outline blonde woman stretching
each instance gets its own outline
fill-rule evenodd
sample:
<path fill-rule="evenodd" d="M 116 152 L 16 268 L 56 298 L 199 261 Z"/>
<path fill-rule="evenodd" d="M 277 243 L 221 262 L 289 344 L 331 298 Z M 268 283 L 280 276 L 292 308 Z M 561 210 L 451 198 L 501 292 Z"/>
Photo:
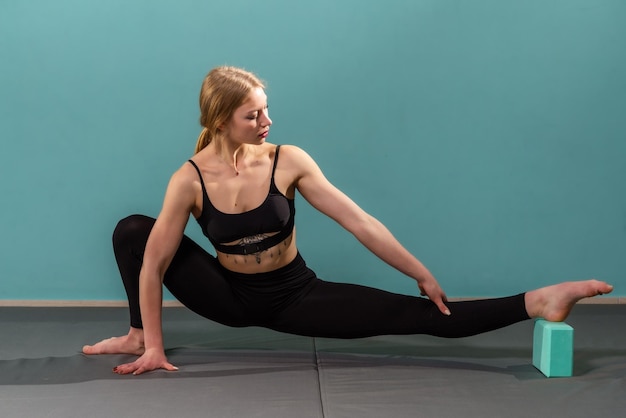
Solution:
<path fill-rule="evenodd" d="M 427 334 L 444 337 L 464 337 L 500 328 L 526 319 L 540 317 L 553 321 L 563 321 L 578 300 L 613 291 L 611 285 L 594 280 L 563 283 L 508 297 L 475 301 L 449 302 L 433 275 L 395 239 L 386 227 L 364 211 L 326 179 L 317 165 L 303 150 L 294 146 L 279 146 L 266 142 L 271 124 L 264 85 L 254 74 L 234 67 L 217 67 L 204 80 L 200 95 L 201 123 L 203 127 L 193 157 L 172 175 L 158 219 L 135 214 L 120 221 L 113 234 L 114 251 L 129 302 L 131 327 L 127 335 L 108 339 L 82 349 L 85 354 L 125 353 L 140 356 L 133 362 L 117 366 L 113 372 L 139 374 L 156 369 L 177 370 L 165 357 L 161 323 L 162 285 L 191 310 L 211 320 L 234 327 L 260 326 L 283 332 L 315 337 L 354 338 L 388 334 Z M 296 190 L 314 207 L 336 221 L 379 258 L 417 282 L 422 297 L 395 294 L 363 286 L 322 281 L 307 266 L 297 250 L 294 223 Z M 217 257 L 212 256 L 182 233 L 191 213 L 216 250 Z"/>

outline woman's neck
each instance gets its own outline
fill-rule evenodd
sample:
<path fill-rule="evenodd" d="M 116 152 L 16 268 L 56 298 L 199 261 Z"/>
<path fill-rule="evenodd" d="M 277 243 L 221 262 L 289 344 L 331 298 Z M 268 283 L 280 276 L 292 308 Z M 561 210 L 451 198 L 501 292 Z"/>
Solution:
<path fill-rule="evenodd" d="M 222 141 L 214 143 L 214 152 L 217 157 L 226 164 L 233 169 L 236 175 L 239 175 L 240 170 L 243 168 L 243 162 L 245 157 L 254 151 L 252 145 L 246 144 L 233 144 L 226 141 Z"/>

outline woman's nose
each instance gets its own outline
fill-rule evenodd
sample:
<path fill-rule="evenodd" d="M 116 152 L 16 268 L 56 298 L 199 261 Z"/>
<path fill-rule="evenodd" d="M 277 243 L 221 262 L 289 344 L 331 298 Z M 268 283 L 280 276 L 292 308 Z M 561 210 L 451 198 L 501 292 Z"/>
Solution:
<path fill-rule="evenodd" d="M 267 109 L 265 109 L 262 113 L 260 120 L 260 124 L 263 126 L 268 126 L 272 125 L 272 121 L 269 117 L 269 115 L 267 111 Z"/>

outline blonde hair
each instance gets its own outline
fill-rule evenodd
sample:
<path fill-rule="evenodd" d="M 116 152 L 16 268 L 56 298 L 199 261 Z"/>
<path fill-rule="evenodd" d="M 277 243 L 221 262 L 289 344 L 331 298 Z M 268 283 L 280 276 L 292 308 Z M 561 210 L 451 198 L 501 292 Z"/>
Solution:
<path fill-rule="evenodd" d="M 200 112 L 200 123 L 203 129 L 198 138 L 196 146 L 195 153 L 199 152 L 215 139 L 219 137 L 220 126 L 228 122 L 237 108 L 241 106 L 252 89 L 259 87 L 266 88 L 256 75 L 240 68 L 228 66 L 223 66 L 212 69 L 203 80 L 199 98 Z"/>

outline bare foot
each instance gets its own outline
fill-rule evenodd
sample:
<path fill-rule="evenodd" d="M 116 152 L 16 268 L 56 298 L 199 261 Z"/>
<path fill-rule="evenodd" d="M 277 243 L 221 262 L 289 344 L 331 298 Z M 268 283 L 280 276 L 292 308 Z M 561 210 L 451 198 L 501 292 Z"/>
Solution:
<path fill-rule="evenodd" d="M 91 355 L 104 354 L 123 354 L 142 355 L 145 350 L 143 339 L 143 330 L 135 328 L 131 328 L 128 335 L 106 339 L 99 342 L 94 345 L 85 345 L 81 351 L 85 354 Z"/>
<path fill-rule="evenodd" d="M 527 312 L 531 318 L 542 318 L 549 321 L 560 322 L 566 319 L 574 305 L 581 299 L 609 293 L 613 290 L 613 286 L 597 280 L 586 280 L 588 281 L 566 282 L 528 292 L 525 299 Z"/>

